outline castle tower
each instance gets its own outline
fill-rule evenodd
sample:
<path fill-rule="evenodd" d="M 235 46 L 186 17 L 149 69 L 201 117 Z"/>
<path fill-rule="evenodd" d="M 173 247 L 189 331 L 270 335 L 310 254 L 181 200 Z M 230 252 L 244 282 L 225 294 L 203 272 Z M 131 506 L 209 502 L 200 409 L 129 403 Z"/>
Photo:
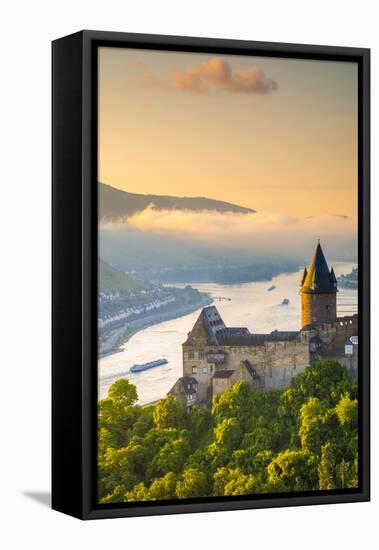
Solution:
<path fill-rule="evenodd" d="M 301 296 L 302 308 L 301 327 L 303 328 L 307 325 L 320 322 L 329 322 L 334 321 L 337 315 L 336 306 L 337 281 L 334 272 L 333 267 L 330 272 L 319 241 L 308 269 L 304 269 L 300 290 Z"/>

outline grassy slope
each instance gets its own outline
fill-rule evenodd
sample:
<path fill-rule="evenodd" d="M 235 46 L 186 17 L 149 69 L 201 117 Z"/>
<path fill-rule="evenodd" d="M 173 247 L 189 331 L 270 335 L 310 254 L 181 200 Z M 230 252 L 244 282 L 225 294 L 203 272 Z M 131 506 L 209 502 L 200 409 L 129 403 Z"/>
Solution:
<path fill-rule="evenodd" d="M 114 268 L 103 260 L 99 258 L 99 289 L 103 292 L 123 292 L 141 290 L 149 287 L 145 283 L 136 280 L 121 271 Z"/>

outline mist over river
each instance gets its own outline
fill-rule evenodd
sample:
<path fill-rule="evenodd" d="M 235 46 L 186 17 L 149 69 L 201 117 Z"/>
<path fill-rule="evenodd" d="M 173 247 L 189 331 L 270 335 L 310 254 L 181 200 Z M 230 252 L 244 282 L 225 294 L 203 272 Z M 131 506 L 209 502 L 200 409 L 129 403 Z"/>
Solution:
<path fill-rule="evenodd" d="M 201 311 L 200 309 L 190 314 L 154 325 L 135 334 L 123 347 L 123 351 L 100 359 L 98 363 L 99 382 L 98 389 L 99 399 L 105 397 L 109 386 L 116 380 L 125 376 L 136 386 L 140 404 L 151 402 L 165 396 L 175 382 L 182 374 L 182 345 Z M 252 332 L 270 332 L 274 330 L 300 330 L 300 305 L 299 286 L 303 270 L 299 272 L 279 275 L 270 281 L 228 285 L 202 283 L 190 285 L 198 290 L 210 294 L 226 325 L 246 327 Z M 337 297 L 337 315 L 342 316 L 357 312 L 357 290 L 340 288 Z M 138 373 L 129 373 L 129 369 L 132 365 L 151 361 L 166 357 L 168 364 Z M 349 262 L 330 262 L 337 276 L 348 273 L 357 265 Z M 284 298 L 289 299 L 289 305 L 281 305 Z M 215 297 L 230 298 L 230 301 L 220 300 Z M 276 287 L 273 291 L 267 291 L 272 284 Z"/>

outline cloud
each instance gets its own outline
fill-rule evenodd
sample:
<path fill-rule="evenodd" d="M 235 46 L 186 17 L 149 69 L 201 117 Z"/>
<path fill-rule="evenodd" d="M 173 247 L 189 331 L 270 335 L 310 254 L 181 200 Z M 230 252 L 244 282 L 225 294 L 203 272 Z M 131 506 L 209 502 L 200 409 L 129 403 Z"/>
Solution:
<path fill-rule="evenodd" d="M 219 57 L 215 57 L 204 63 L 189 66 L 183 70 L 173 66 L 169 70 L 169 75 L 167 79 L 160 79 L 153 73 L 146 68 L 139 82 L 142 86 L 161 87 L 166 87 L 178 91 L 186 91 L 200 94 L 209 92 L 215 90 L 220 90 L 235 93 L 248 93 L 269 94 L 277 89 L 277 83 L 272 79 L 266 76 L 264 72 L 260 68 L 252 67 L 233 72 L 228 62 Z"/>
<path fill-rule="evenodd" d="M 308 256 L 318 238 L 324 243 L 328 243 L 328 253 L 335 257 L 356 257 L 356 221 L 350 217 L 333 215 L 314 216 L 306 218 L 270 211 L 251 213 L 221 213 L 213 211 L 169 210 L 158 210 L 152 203 L 146 209 L 135 214 L 123 222 L 112 224 L 102 222 L 102 229 L 115 231 L 132 230 L 181 238 L 185 242 L 199 242 L 224 247 L 230 247 L 250 252 L 273 253 L 281 254 L 288 253 Z"/>
<path fill-rule="evenodd" d="M 166 87 L 166 83 L 164 80 L 160 79 L 153 73 L 147 69 L 145 69 L 140 79 L 139 80 L 139 84 L 144 87 Z"/>
<path fill-rule="evenodd" d="M 151 203 L 148 207 L 128 218 L 127 223 L 131 226 L 140 230 L 167 233 L 172 232 L 193 235 L 208 239 L 217 238 L 262 236 L 264 234 L 271 236 L 282 232 L 298 234 L 299 231 L 314 235 L 317 230 L 320 234 L 328 233 L 333 226 L 336 233 L 344 233 L 349 227 L 352 221 L 348 218 L 331 215 L 317 216 L 309 218 L 301 218 L 291 215 L 277 212 L 265 211 L 254 213 L 235 213 L 229 212 L 221 213 L 216 211 L 168 210 L 159 210 Z"/>

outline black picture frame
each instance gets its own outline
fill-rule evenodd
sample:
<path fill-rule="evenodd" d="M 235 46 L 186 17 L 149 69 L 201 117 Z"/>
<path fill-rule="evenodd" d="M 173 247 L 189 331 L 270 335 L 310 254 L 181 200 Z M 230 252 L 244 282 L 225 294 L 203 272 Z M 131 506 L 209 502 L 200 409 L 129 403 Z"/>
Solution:
<path fill-rule="evenodd" d="M 52 208 L 53 212 L 52 319 L 52 508 L 81 519 L 90 519 L 290 506 L 366 501 L 370 499 L 370 196 L 370 49 L 307 45 L 93 31 L 79 32 L 54 41 L 52 45 L 52 177 L 53 185 Z M 97 51 L 98 46 L 111 46 L 172 51 L 201 52 L 354 62 L 358 63 L 359 97 L 358 117 L 359 121 L 358 155 L 359 185 L 358 203 L 359 213 L 359 355 L 360 364 L 359 379 L 360 465 L 358 489 L 353 489 L 239 497 L 224 497 L 99 506 L 96 501 L 97 332 L 96 314 L 97 290 Z"/>

